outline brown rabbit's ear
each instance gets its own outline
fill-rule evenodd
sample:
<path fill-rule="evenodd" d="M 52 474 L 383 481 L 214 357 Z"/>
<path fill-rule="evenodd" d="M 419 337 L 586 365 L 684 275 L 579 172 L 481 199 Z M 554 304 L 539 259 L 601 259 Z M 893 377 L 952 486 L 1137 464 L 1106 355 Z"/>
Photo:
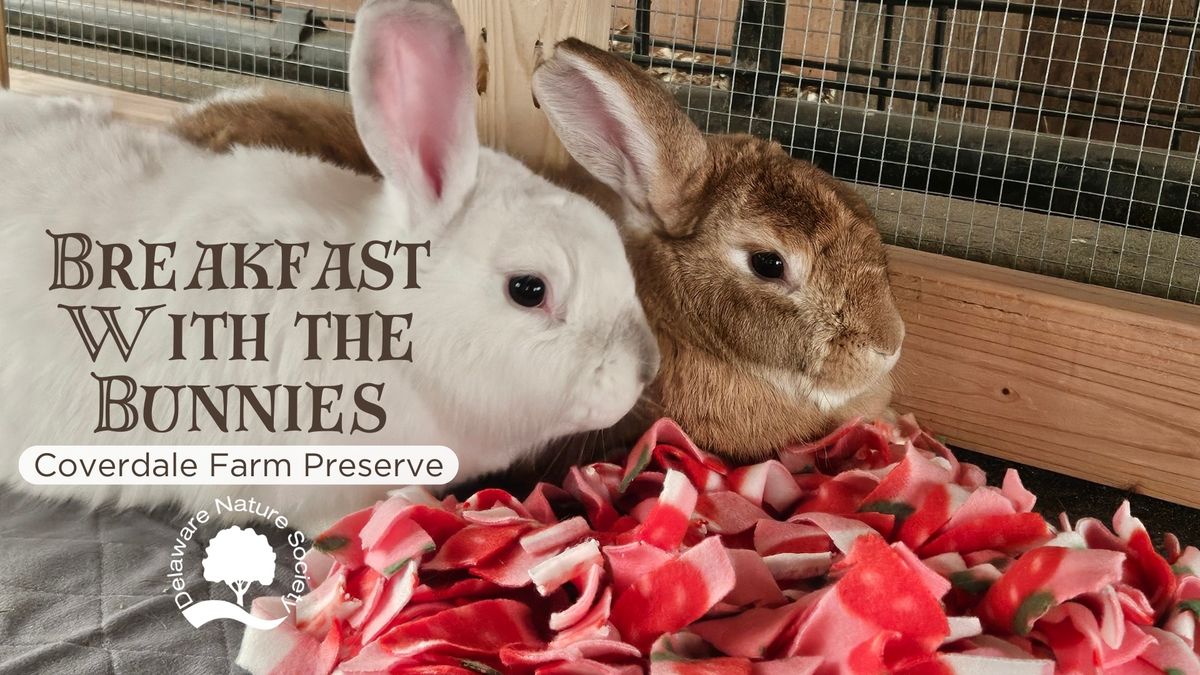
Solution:
<path fill-rule="evenodd" d="M 669 236 L 686 236 L 693 231 L 699 215 L 698 196 L 702 194 L 710 166 L 706 142 L 700 130 L 691 122 L 661 85 L 629 62 L 574 38 L 559 43 L 553 56 L 536 69 L 533 78 L 534 95 L 568 152 L 589 172 L 610 187 L 643 216 L 641 222 Z"/>

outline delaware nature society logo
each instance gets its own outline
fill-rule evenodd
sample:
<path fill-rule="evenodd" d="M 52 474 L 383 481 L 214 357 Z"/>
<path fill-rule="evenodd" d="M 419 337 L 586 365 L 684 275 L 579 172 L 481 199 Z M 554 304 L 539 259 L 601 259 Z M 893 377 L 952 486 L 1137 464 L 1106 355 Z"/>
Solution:
<path fill-rule="evenodd" d="M 185 619 L 196 628 L 218 619 L 232 620 L 258 630 L 268 630 L 279 626 L 293 610 L 297 601 L 308 589 L 305 534 L 289 530 L 287 518 L 272 507 L 252 499 L 226 497 L 214 499 L 212 510 L 202 509 L 193 514 L 181 528 L 170 553 L 168 577 L 175 602 Z M 229 525 L 222 528 L 218 523 L 226 523 L 236 515 L 257 517 L 256 526 L 265 532 L 282 536 L 287 545 L 283 561 L 266 534 L 251 527 Z M 277 596 L 280 616 L 274 618 L 255 616 L 247 610 L 257 596 Z M 199 590 L 189 586 L 184 574 L 196 564 L 202 566 L 202 578 L 208 586 L 206 595 L 211 599 L 196 601 L 192 593 Z M 277 570 L 281 567 L 290 570 L 289 578 L 277 579 Z"/>

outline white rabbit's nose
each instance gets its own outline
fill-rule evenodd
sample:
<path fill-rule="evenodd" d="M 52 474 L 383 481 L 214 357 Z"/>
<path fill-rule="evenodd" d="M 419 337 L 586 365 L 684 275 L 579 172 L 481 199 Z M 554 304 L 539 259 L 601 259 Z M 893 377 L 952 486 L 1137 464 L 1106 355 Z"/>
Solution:
<path fill-rule="evenodd" d="M 639 383 L 644 387 L 654 380 L 661 364 L 661 355 L 655 338 L 648 328 L 643 326 L 641 330 L 638 355 L 640 368 L 638 373 Z"/>
<path fill-rule="evenodd" d="M 656 349 L 653 354 L 652 360 L 643 360 L 640 362 L 641 368 L 639 371 L 639 383 L 644 387 L 650 384 L 654 379 L 657 374 L 660 364 L 660 358 Z"/>

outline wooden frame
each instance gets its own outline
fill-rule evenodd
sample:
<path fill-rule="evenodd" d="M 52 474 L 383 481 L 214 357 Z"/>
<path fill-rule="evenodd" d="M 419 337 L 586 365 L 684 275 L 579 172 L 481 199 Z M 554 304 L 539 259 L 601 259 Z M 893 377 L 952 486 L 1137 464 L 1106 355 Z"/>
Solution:
<path fill-rule="evenodd" d="M 962 447 L 1200 508 L 1200 307 L 927 253 L 891 247 L 892 284 L 909 332 L 897 371 L 896 409 L 914 413 L 929 429 Z M 114 98 L 116 113 L 143 123 L 165 124 L 180 103 L 19 71 L 13 76 L 13 89 L 40 94 L 98 94 Z M 532 154 L 546 158 L 544 139 Z M 494 122 L 501 126 L 518 123 L 511 117 Z"/>
<path fill-rule="evenodd" d="M 10 74 L 9 61 L 7 47 L 6 14 L 4 4 L 4 0 L 0 0 L 0 89 L 9 89 L 10 85 Z"/>

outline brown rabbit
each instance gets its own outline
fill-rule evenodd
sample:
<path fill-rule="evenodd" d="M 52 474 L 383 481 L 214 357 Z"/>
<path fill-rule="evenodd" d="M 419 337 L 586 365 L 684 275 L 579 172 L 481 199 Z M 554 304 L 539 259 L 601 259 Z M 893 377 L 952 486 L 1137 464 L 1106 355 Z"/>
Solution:
<path fill-rule="evenodd" d="M 657 414 L 674 417 L 700 446 L 740 461 L 758 460 L 787 445 L 818 436 L 849 418 L 882 414 L 891 395 L 890 370 L 898 358 L 905 331 L 888 284 L 885 253 L 869 208 L 855 192 L 810 164 L 790 158 L 779 145 L 747 135 L 704 136 L 657 81 L 627 61 L 578 40 L 567 39 L 535 73 L 533 85 L 536 97 L 571 156 L 614 194 L 599 200 L 621 224 L 641 299 L 662 350 L 662 367 L 644 406 L 607 435 L 573 440 L 538 458 L 539 473 L 558 474 L 561 465 L 595 458 L 608 448 L 623 447 Z M 280 146 L 351 166 L 370 166 L 357 141 L 344 139 L 351 115 L 337 106 L 298 105 L 270 97 L 238 101 L 183 117 L 176 125 L 191 140 L 218 149 L 231 143 Z M 591 185 L 590 197 L 608 192 Z"/>
<path fill-rule="evenodd" d="M 849 417 L 880 415 L 890 400 L 890 371 L 899 356 L 904 330 L 888 282 L 885 253 L 869 208 L 855 192 L 812 165 L 791 158 L 776 144 L 746 135 L 704 136 L 657 81 L 628 61 L 572 38 L 559 44 L 554 55 L 534 74 L 534 93 L 572 157 L 622 198 L 621 223 L 642 302 L 660 343 L 663 361 L 651 395 L 701 446 L 741 460 L 760 459 L 778 448 L 825 432 Z"/>

